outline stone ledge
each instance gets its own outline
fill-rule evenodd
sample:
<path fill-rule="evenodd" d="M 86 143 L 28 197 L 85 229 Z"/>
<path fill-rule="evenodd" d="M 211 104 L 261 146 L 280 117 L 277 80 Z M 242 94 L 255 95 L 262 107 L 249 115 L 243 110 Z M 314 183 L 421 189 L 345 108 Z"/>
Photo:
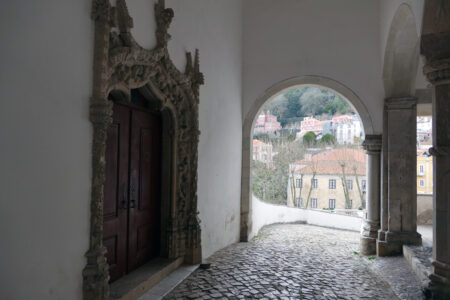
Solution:
<path fill-rule="evenodd" d="M 428 247 L 418 246 L 403 245 L 403 255 L 404 257 L 415 274 L 421 282 L 424 287 L 428 286 L 429 280 L 429 276 L 431 273 L 431 264 L 430 260 L 432 253 L 432 248 Z"/>

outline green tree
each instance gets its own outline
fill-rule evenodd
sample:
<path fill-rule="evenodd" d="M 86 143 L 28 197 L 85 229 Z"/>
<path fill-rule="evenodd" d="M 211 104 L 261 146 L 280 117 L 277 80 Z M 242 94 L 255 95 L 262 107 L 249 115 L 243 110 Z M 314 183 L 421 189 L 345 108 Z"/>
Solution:
<path fill-rule="evenodd" d="M 317 138 L 315 133 L 310 131 L 311 132 L 307 132 L 303 137 L 303 143 L 307 144 L 308 145 L 312 145 L 316 143 L 316 138 Z"/>
<path fill-rule="evenodd" d="M 330 134 L 326 134 L 324 135 L 323 135 L 320 141 L 322 144 L 329 145 L 333 145 L 336 143 L 336 139 L 335 136 L 334 136 Z"/>

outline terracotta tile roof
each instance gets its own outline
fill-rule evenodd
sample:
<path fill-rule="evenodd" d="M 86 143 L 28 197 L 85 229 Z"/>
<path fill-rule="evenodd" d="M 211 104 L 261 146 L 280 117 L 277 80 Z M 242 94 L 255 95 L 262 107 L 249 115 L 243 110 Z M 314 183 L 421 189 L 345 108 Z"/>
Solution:
<path fill-rule="evenodd" d="M 258 146 L 258 145 L 263 146 L 267 146 L 269 145 L 259 140 L 255 139 L 253 139 L 253 146 Z"/>
<path fill-rule="evenodd" d="M 292 166 L 296 168 L 296 173 L 311 174 L 315 171 L 319 175 L 327 175 L 342 174 L 342 164 L 344 165 L 346 174 L 350 175 L 355 174 L 363 176 L 366 175 L 366 155 L 362 149 L 355 149 L 343 148 L 341 149 L 336 149 L 325 151 L 315 155 L 313 155 L 310 161 L 306 160 L 302 160 L 297 162 Z"/>

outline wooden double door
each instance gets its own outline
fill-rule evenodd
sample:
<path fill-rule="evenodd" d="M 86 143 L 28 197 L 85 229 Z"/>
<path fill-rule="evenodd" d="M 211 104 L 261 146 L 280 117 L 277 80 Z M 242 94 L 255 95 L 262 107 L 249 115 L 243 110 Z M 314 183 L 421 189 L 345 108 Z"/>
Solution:
<path fill-rule="evenodd" d="M 110 267 L 110 283 L 153 258 L 159 255 L 160 245 L 160 203 L 159 199 L 161 143 L 161 121 L 158 115 L 151 113 L 131 104 L 122 104 L 114 103 L 113 121 L 108 130 L 106 150 L 106 178 L 104 188 L 103 242 L 107 250 L 107 261 Z"/>

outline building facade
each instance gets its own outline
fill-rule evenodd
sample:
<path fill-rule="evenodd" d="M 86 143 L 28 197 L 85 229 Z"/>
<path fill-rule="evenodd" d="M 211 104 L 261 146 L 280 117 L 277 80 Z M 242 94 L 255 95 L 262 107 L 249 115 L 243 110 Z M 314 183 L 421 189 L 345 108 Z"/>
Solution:
<path fill-rule="evenodd" d="M 253 153 L 252 157 L 254 161 L 255 160 L 268 164 L 268 165 L 272 163 L 272 151 L 273 147 L 271 144 L 265 143 L 259 140 L 255 139 L 253 139 Z"/>
<path fill-rule="evenodd" d="M 358 209 L 364 206 L 366 191 L 367 191 L 366 168 L 366 160 L 363 150 L 343 148 L 339 149 L 328 150 L 314 155 L 289 166 L 290 174 L 287 187 L 288 195 L 287 205 L 303 208 L 314 209 Z"/>
<path fill-rule="evenodd" d="M 256 133 L 274 133 L 279 130 L 282 129 L 280 122 L 277 121 L 277 117 L 273 115 L 268 112 L 266 113 L 262 112 L 258 117 L 255 124 L 254 131 Z"/>
<path fill-rule="evenodd" d="M 419 151 L 417 155 L 417 194 L 433 194 L 433 158 L 425 151 Z"/>

